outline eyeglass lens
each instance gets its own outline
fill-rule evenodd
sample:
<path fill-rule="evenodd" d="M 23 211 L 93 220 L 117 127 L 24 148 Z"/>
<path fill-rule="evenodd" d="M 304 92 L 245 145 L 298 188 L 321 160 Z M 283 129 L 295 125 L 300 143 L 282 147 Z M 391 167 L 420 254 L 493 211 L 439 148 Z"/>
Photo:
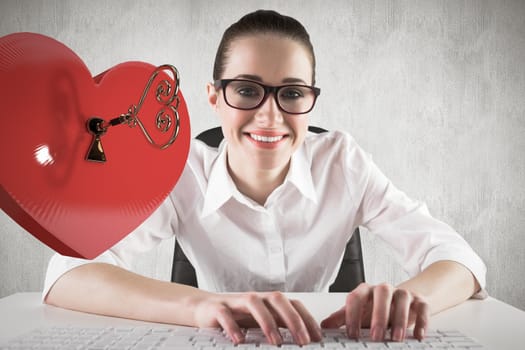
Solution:
<path fill-rule="evenodd" d="M 255 82 L 238 80 L 229 82 L 225 89 L 225 94 L 226 102 L 235 108 L 246 109 L 252 109 L 258 107 L 265 98 L 265 88 L 261 85 Z M 287 85 L 279 88 L 276 94 L 277 103 L 284 112 L 299 114 L 308 112 L 312 108 L 316 98 L 314 91 L 309 86 L 293 85 Z"/>

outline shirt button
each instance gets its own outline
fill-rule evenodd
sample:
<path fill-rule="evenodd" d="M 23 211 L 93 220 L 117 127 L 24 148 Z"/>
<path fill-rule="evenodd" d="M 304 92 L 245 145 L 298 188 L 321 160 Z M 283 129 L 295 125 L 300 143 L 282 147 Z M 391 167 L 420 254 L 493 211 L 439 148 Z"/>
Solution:
<path fill-rule="evenodd" d="M 281 247 L 277 246 L 273 246 L 271 247 L 270 248 L 270 252 L 273 254 L 277 254 L 282 252 L 282 251 Z"/>

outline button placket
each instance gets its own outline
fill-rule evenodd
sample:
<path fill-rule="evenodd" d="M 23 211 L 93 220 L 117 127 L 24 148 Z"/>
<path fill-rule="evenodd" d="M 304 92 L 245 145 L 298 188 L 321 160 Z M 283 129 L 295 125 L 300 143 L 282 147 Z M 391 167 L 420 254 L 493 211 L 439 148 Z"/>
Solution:
<path fill-rule="evenodd" d="M 268 252 L 270 279 L 272 283 L 281 283 L 285 281 L 284 248 L 282 239 L 279 228 L 275 222 L 274 216 L 271 212 L 267 211 L 264 216 L 266 220 L 265 225 L 266 240 Z"/>

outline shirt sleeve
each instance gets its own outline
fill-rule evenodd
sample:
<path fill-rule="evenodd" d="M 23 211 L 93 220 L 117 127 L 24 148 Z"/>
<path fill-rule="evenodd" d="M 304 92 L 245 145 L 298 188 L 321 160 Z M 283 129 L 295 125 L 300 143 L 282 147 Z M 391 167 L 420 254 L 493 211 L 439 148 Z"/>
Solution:
<path fill-rule="evenodd" d="M 450 260 L 462 264 L 472 272 L 483 290 L 474 297 L 482 297 L 487 294 L 484 290 L 486 281 L 486 267 L 481 259 L 458 233 L 447 224 L 431 216 L 425 204 L 408 198 L 403 192 L 396 188 L 378 168 L 368 156 L 361 159 L 367 159 L 367 163 L 364 181 L 364 191 L 358 214 L 361 219 L 361 225 L 365 227 L 372 233 L 392 247 L 406 272 L 412 277 L 433 263 L 442 260 Z"/>
<path fill-rule="evenodd" d="M 171 238 L 174 234 L 177 221 L 176 213 L 170 197 L 168 197 L 158 209 L 136 229 L 126 236 L 112 247 L 94 259 L 82 259 L 65 256 L 55 253 L 51 258 L 48 264 L 42 295 L 42 302 L 54 284 L 62 275 L 71 270 L 82 265 L 95 262 L 112 264 L 126 269 L 130 269 L 131 264 L 140 254 L 152 249 L 159 244 L 162 240 Z"/>

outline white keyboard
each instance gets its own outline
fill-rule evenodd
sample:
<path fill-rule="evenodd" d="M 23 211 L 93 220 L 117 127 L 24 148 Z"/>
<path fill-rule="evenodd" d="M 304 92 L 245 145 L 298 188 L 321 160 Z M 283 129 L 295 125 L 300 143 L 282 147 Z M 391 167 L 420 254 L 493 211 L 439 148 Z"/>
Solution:
<path fill-rule="evenodd" d="M 36 349 L 43 350 L 60 349 L 75 350 L 79 349 L 94 350 L 131 350 L 136 349 L 161 350 L 198 349 L 202 350 L 251 349 L 274 349 L 279 347 L 269 345 L 260 329 L 246 329 L 245 343 L 235 346 L 220 329 L 201 329 L 186 327 L 122 327 L 84 328 L 72 327 L 61 327 L 39 328 L 10 340 L 4 344 L 0 344 L 0 350 L 9 349 Z M 374 342 L 370 340 L 368 330 L 362 330 L 359 341 L 347 338 L 344 329 L 323 329 L 323 341 L 316 343 L 312 343 L 302 347 L 294 344 L 290 332 L 286 329 L 280 329 L 284 342 L 279 348 L 284 349 L 436 349 L 484 349 L 476 341 L 454 330 L 435 330 L 427 331 L 427 336 L 421 342 L 411 336 L 403 342 Z M 408 329 L 406 334 L 412 334 Z"/>

